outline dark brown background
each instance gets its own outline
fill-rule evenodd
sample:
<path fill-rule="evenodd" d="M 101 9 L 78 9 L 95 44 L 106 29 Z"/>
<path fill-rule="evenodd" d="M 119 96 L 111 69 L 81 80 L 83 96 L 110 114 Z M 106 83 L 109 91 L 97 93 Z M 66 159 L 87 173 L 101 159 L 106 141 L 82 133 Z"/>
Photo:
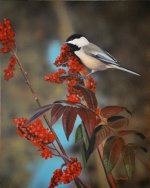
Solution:
<path fill-rule="evenodd" d="M 49 85 L 43 81 L 43 75 L 51 69 L 48 64 L 46 55 L 48 46 L 54 39 L 59 39 L 63 42 L 67 36 L 74 32 L 83 34 L 89 38 L 92 42 L 100 46 L 115 56 L 121 65 L 142 74 L 140 78 L 117 70 L 109 70 L 97 73 L 94 76 L 97 82 L 97 89 L 96 94 L 101 107 L 108 105 L 118 105 L 125 106 L 135 113 L 128 128 L 139 130 L 149 137 L 149 96 L 150 92 L 149 88 L 150 62 L 150 2 L 124 2 L 89 2 L 69 1 L 64 3 L 55 1 L 50 2 L 18 1 L 0 1 L 0 21 L 4 17 L 10 18 L 15 28 L 18 51 L 19 56 L 29 74 L 35 89 L 40 97 L 43 104 L 49 103 L 53 101 L 64 97 L 65 91 L 64 86 Z M 23 79 L 18 70 L 16 70 L 16 75 L 14 79 L 8 82 L 1 79 L 1 100 L 2 118 L 1 122 L 2 126 L 1 137 L 1 154 L 0 183 L 3 188 L 13 188 L 26 187 L 30 178 L 30 173 L 21 169 L 31 160 L 36 161 L 40 155 L 33 148 L 31 144 L 19 138 L 15 133 L 15 128 L 12 122 L 12 118 L 29 116 L 37 108 L 30 93 L 24 83 Z M 144 168 L 141 164 L 137 164 L 136 175 L 132 183 L 126 183 L 120 184 L 120 187 L 148 188 L 148 166 L 145 159 L 149 156 L 143 156 Z M 7 66 L 8 56 L 0 55 L 1 72 L 3 76 L 3 69 Z M 98 187 L 98 180 L 94 180 L 93 186 Z"/>

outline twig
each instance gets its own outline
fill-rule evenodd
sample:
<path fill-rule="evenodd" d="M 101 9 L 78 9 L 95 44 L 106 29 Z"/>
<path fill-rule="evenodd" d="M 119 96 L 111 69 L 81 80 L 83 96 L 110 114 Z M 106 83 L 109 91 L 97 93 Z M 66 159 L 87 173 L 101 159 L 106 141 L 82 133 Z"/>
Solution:
<path fill-rule="evenodd" d="M 30 90 L 33 96 L 36 103 L 37 103 L 38 107 L 41 107 L 42 106 L 40 101 L 34 90 L 28 77 L 28 74 L 24 69 L 15 51 L 13 49 L 12 52 L 15 57 L 17 61 L 17 63 L 20 69 L 25 80 L 25 82 Z M 66 161 L 67 158 L 68 160 L 68 157 L 59 139 L 57 135 L 53 129 L 46 115 L 43 115 L 43 117 L 48 126 L 50 130 L 53 134 L 55 137 L 57 143 L 63 155 L 63 159 Z M 77 181 L 81 183 L 80 184 L 84 185 L 84 188 L 87 188 L 79 178 L 77 178 L 75 182 L 76 186 L 79 187 L 79 184 L 78 186 Z M 56 147 L 55 147 L 57 151 L 58 151 Z M 60 156 L 62 156 L 61 154 Z M 60 155 L 60 152 L 59 153 Z"/>

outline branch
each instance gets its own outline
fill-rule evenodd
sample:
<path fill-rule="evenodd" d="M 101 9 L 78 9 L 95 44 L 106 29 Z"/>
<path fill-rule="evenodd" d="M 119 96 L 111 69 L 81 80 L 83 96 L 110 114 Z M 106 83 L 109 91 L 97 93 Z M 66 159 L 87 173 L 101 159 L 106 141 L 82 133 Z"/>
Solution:
<path fill-rule="evenodd" d="M 28 78 L 28 74 L 24 69 L 15 51 L 13 49 L 12 52 L 15 57 L 17 61 L 17 63 L 22 74 L 29 89 L 34 98 L 35 102 L 36 102 L 38 107 L 41 107 L 42 106 L 40 101 L 32 86 L 30 79 Z M 68 157 L 65 150 L 64 149 L 57 135 L 53 129 L 46 115 L 43 115 L 43 117 L 49 128 L 51 132 L 52 132 L 56 139 L 56 141 L 59 147 L 61 152 L 64 155 L 60 155 L 61 157 L 63 156 L 63 160 L 67 161 L 65 160 L 69 158 Z M 87 188 L 86 184 L 85 186 L 84 183 L 78 178 L 76 178 L 75 183 L 77 187 L 79 187 L 79 183 L 85 188 Z M 55 148 L 58 152 L 58 148 L 56 147 Z M 60 152 L 58 153 L 60 154 Z"/>

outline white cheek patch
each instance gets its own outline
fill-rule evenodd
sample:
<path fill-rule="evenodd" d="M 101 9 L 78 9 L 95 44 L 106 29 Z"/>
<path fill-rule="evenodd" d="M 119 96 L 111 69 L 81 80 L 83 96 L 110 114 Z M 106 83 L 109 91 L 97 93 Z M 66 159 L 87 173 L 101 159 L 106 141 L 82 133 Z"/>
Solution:
<path fill-rule="evenodd" d="M 80 37 L 82 38 L 75 39 L 71 41 L 67 42 L 68 43 L 72 43 L 70 44 L 77 45 L 79 47 L 81 47 L 89 44 L 89 41 L 84 37 Z"/>

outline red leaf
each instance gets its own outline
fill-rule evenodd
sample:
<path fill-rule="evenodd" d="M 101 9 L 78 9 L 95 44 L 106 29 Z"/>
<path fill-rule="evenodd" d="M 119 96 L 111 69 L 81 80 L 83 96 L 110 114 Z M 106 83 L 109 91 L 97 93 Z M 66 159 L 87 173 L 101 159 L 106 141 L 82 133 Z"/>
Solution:
<path fill-rule="evenodd" d="M 119 136 L 125 136 L 130 134 L 134 134 L 138 136 L 142 139 L 145 139 L 145 136 L 141 133 L 135 130 L 122 130 L 118 132 Z"/>
<path fill-rule="evenodd" d="M 87 114 L 86 110 L 79 108 L 78 111 L 78 113 L 81 119 L 85 125 L 86 126 L 90 125 L 89 124 L 89 119 L 87 118 Z"/>
<path fill-rule="evenodd" d="M 96 109 L 98 104 L 97 105 L 97 100 L 95 94 L 95 93 L 84 87 L 80 85 L 74 87 L 78 89 L 80 90 L 81 90 L 81 91 L 84 96 L 84 98 L 86 102 L 88 107 L 94 110 Z"/>
<path fill-rule="evenodd" d="M 26 123 L 25 125 L 27 125 L 31 123 L 31 122 L 35 120 L 48 111 L 53 107 L 53 104 L 50 104 L 43 106 L 37 109 L 37 110 L 29 119 Z"/>
<path fill-rule="evenodd" d="M 84 123 L 89 137 L 91 137 L 94 129 L 96 125 L 96 114 L 93 112 L 87 109 L 79 108 L 78 111 L 78 113 L 80 117 Z"/>
<path fill-rule="evenodd" d="M 126 124 L 126 127 L 129 123 L 129 122 L 128 118 L 126 118 L 122 116 L 113 116 L 110 118 L 108 118 L 107 122 L 108 120 L 108 126 L 115 129 L 118 129 L 125 126 Z"/>
<path fill-rule="evenodd" d="M 89 148 L 86 155 L 86 157 L 87 161 L 89 157 L 93 151 L 94 150 L 101 144 L 102 144 L 103 141 L 109 137 L 114 135 L 114 131 L 107 126 L 103 125 L 100 125 L 95 128 L 91 138 L 89 142 Z"/>
<path fill-rule="evenodd" d="M 55 103 L 59 104 L 57 103 L 62 104 L 68 104 L 72 106 L 73 105 L 74 106 L 78 106 L 79 105 L 80 107 L 81 103 L 73 102 L 65 100 L 61 100 L 53 102 Z"/>
<path fill-rule="evenodd" d="M 101 109 L 101 116 L 104 116 L 102 117 L 108 118 L 115 115 L 119 114 L 121 112 L 126 112 L 131 115 L 133 115 L 131 113 L 127 108 L 118 106 L 108 106 L 106 107 Z"/>
<path fill-rule="evenodd" d="M 69 137 L 73 129 L 75 121 L 77 116 L 77 112 L 76 108 L 72 107 L 67 107 L 64 113 L 62 118 L 63 128 L 66 135 L 67 139 L 69 139 Z"/>
<path fill-rule="evenodd" d="M 90 137 L 91 137 L 95 128 L 96 124 L 96 114 L 93 112 L 89 110 L 87 110 L 87 114 L 88 114 L 87 118 L 89 118 L 89 125 L 88 130 Z"/>
<path fill-rule="evenodd" d="M 94 131 L 96 137 L 95 144 L 94 148 L 95 146 L 95 148 L 99 146 L 105 139 L 113 135 L 114 135 L 114 131 L 108 127 L 103 125 L 99 125 L 101 126 L 96 127 Z"/>
<path fill-rule="evenodd" d="M 62 116 L 63 112 L 66 110 L 66 106 L 62 106 L 61 104 L 55 104 L 52 109 L 51 112 L 51 124 L 54 125 L 58 119 Z"/>

